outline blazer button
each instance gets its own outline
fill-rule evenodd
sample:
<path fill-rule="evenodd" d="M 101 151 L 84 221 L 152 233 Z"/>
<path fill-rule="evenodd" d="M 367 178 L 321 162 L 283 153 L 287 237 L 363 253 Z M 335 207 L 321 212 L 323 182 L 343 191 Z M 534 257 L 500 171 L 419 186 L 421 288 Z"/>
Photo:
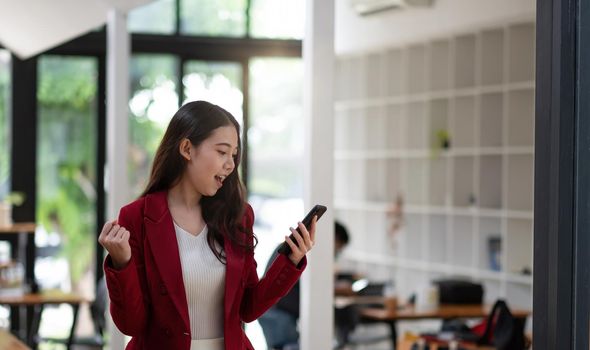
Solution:
<path fill-rule="evenodd" d="M 160 294 L 163 295 L 167 295 L 167 290 L 164 284 L 162 282 L 160 285 Z"/>
<path fill-rule="evenodd" d="M 163 330 L 165 331 L 164 332 L 166 336 L 171 337 L 172 337 L 172 335 L 171 331 L 167 328 Z"/>

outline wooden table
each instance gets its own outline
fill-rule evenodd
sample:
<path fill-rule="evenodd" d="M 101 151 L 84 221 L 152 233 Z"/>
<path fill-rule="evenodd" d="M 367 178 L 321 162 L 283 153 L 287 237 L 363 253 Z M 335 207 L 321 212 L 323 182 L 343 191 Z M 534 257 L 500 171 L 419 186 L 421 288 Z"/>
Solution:
<path fill-rule="evenodd" d="M 6 331 L 2 330 L 0 330 L 0 349 L 19 350 L 31 350 L 31 349 L 11 334 Z"/>
<path fill-rule="evenodd" d="M 38 339 L 37 339 L 41 316 L 43 310 L 46 305 L 68 304 L 72 307 L 73 313 L 73 320 L 66 346 L 69 350 L 74 339 L 74 334 L 78 316 L 78 312 L 80 304 L 88 301 L 78 295 L 60 292 L 48 292 L 44 293 L 33 293 L 20 296 L 0 296 L 0 305 L 10 306 L 11 309 L 24 306 L 34 308 L 33 318 L 30 327 L 27 331 L 26 343 L 34 349 L 37 347 Z"/>
<path fill-rule="evenodd" d="M 358 310 L 363 321 L 371 323 L 384 323 L 388 324 L 390 328 L 392 345 L 395 350 L 397 343 L 397 335 L 396 322 L 404 320 L 417 320 L 434 319 L 447 320 L 461 318 L 486 318 L 491 311 L 491 305 L 440 305 L 438 308 L 426 311 L 418 310 L 412 306 L 406 306 L 400 307 L 394 310 L 388 310 L 384 308 L 362 307 Z M 532 314 L 530 311 L 514 309 L 510 311 L 516 319 L 525 319 Z"/>
<path fill-rule="evenodd" d="M 334 300 L 334 307 L 341 308 L 353 305 L 359 306 L 374 305 L 384 305 L 385 297 L 381 296 L 364 296 L 353 295 L 349 296 L 336 296 Z"/>
<path fill-rule="evenodd" d="M 396 310 L 388 310 L 380 308 L 362 308 L 360 314 L 365 317 L 380 321 L 414 320 L 429 319 L 439 319 L 446 320 L 460 318 L 485 318 L 491 311 L 491 305 L 440 305 L 438 308 L 424 311 L 418 310 L 412 306 L 407 306 L 401 307 Z M 528 311 L 515 309 L 510 311 L 515 318 L 526 318 L 532 313 Z"/>
<path fill-rule="evenodd" d="M 411 350 L 412 346 L 413 345 L 415 341 L 414 340 L 404 339 L 398 344 L 398 350 Z M 462 348 L 470 350 L 496 350 L 494 347 L 486 346 L 468 345 L 462 344 L 461 347 Z M 438 347 L 436 345 L 428 346 L 428 350 L 438 350 Z"/>

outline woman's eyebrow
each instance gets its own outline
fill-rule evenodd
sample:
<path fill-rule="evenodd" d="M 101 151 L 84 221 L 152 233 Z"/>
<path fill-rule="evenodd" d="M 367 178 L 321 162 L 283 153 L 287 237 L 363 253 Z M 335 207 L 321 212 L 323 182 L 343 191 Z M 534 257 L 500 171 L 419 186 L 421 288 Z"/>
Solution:
<path fill-rule="evenodd" d="M 223 142 L 219 143 L 217 143 L 216 146 L 225 146 L 231 148 L 229 149 L 233 148 L 231 144 Z M 234 148 L 237 149 L 237 147 Z"/>

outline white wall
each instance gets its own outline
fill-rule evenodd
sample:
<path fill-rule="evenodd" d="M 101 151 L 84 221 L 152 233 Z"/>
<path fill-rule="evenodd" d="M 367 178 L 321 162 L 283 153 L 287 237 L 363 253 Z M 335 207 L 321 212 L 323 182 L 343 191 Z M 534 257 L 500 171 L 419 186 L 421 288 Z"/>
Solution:
<path fill-rule="evenodd" d="M 395 46 L 406 43 L 420 41 L 442 35 L 488 26 L 492 26 L 505 21 L 535 18 L 536 0 L 436 0 L 434 7 L 422 8 L 409 8 L 397 10 L 391 10 L 364 17 L 357 15 L 350 6 L 350 0 L 336 0 L 335 49 L 337 55 L 373 50 L 385 47 Z"/>

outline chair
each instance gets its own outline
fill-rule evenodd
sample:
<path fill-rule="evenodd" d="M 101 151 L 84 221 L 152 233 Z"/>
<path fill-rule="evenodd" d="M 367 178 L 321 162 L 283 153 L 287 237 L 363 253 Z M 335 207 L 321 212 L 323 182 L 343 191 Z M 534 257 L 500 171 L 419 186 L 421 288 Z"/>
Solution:
<path fill-rule="evenodd" d="M 94 333 L 92 336 L 79 338 L 74 335 L 77 318 L 77 312 L 75 313 L 71 331 L 70 339 L 41 338 L 41 342 L 52 342 L 64 344 L 66 345 L 68 350 L 87 350 L 102 349 L 105 344 L 103 337 L 106 324 L 105 311 L 106 313 L 108 293 L 105 280 L 103 276 L 97 283 L 95 300 L 90 305 L 90 310 L 94 328 Z"/>

